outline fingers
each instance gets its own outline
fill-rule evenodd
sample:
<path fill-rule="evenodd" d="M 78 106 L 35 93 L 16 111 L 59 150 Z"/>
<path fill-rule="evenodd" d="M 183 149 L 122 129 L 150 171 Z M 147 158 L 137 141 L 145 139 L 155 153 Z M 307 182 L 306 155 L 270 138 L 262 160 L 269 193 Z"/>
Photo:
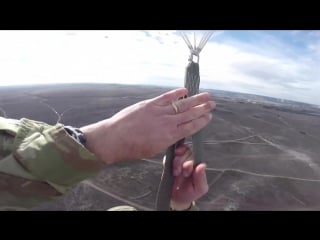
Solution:
<path fill-rule="evenodd" d="M 190 177 L 192 175 L 194 162 L 192 160 L 188 160 L 190 161 L 187 161 L 183 163 L 182 172 L 183 176 L 186 178 Z"/>
<path fill-rule="evenodd" d="M 159 106 L 164 106 L 167 114 L 174 115 L 185 112 L 194 107 L 208 102 L 210 99 L 210 94 L 206 92 L 202 93 L 186 98 L 183 97 L 186 96 L 188 92 L 186 88 L 179 88 L 181 89 L 176 89 L 165 93 L 153 99 L 152 102 Z M 182 98 L 184 99 L 179 100 L 177 99 Z"/>
<path fill-rule="evenodd" d="M 206 172 L 205 173 L 206 165 L 207 164 L 201 163 L 195 169 L 193 175 L 193 181 L 194 187 L 196 192 L 199 197 L 203 195 L 208 192 L 209 188 L 207 181 Z"/>
<path fill-rule="evenodd" d="M 205 170 L 206 168 L 206 164 L 204 163 L 199 164 L 195 169 L 194 166 L 194 161 L 190 160 L 183 163 L 182 164 L 182 168 L 180 174 L 174 175 L 178 178 L 175 185 L 175 188 L 179 188 L 179 187 L 183 182 L 187 181 L 191 184 L 192 181 L 192 184 L 194 193 L 194 197 L 198 198 L 202 196 L 208 192 L 209 188 L 208 184 Z M 188 180 L 193 180 L 189 182 L 190 181 Z"/>
<path fill-rule="evenodd" d="M 176 152 L 182 151 L 180 152 L 183 154 L 179 155 L 176 154 L 173 164 L 173 174 L 174 176 L 178 176 L 182 173 L 183 165 L 186 161 L 190 160 L 192 156 L 192 151 L 186 145 L 180 146 L 182 147 L 177 148 Z M 192 161 L 191 162 L 192 164 Z"/>
<path fill-rule="evenodd" d="M 178 125 L 176 134 L 178 135 L 177 138 L 180 139 L 187 136 L 190 136 L 197 132 L 203 128 L 210 122 L 212 118 L 212 114 L 210 113 L 206 113 L 199 118 L 192 121 L 191 121 Z"/>
<path fill-rule="evenodd" d="M 216 105 L 214 101 L 210 101 L 192 108 L 189 110 L 175 116 L 177 118 L 177 122 L 181 122 L 182 123 L 191 121 L 195 119 L 197 119 L 203 115 L 212 111 L 212 109 L 214 109 Z"/>
<path fill-rule="evenodd" d="M 193 96 L 176 101 L 173 103 L 176 105 L 178 112 L 178 113 L 182 113 L 196 106 L 207 102 L 210 100 L 210 96 L 209 93 L 205 92 L 206 93 L 201 93 Z M 171 110 L 169 105 L 167 108 L 168 113 L 176 114 L 176 112 Z"/>
<path fill-rule="evenodd" d="M 190 179 L 186 179 L 188 178 L 192 175 L 193 169 L 193 161 L 191 160 L 183 162 L 183 159 L 178 157 L 174 163 L 174 173 L 175 179 L 173 187 L 173 189 L 179 189 L 180 187 L 186 180 L 191 183 Z"/>
<path fill-rule="evenodd" d="M 183 158 L 181 157 L 177 157 L 174 159 L 173 166 L 173 176 L 178 176 L 180 175 L 182 170 Z"/>
<path fill-rule="evenodd" d="M 185 88 L 179 88 L 165 93 L 153 99 L 153 102 L 160 106 L 168 106 L 172 108 L 171 103 L 176 100 L 185 96 L 186 94 L 187 96 L 188 90 Z M 171 109 L 171 113 L 173 110 L 174 109 Z"/>
<path fill-rule="evenodd" d="M 181 156 L 185 154 L 186 152 L 187 151 L 191 149 L 187 146 L 189 145 L 183 144 L 182 144 L 175 149 L 175 156 Z"/>

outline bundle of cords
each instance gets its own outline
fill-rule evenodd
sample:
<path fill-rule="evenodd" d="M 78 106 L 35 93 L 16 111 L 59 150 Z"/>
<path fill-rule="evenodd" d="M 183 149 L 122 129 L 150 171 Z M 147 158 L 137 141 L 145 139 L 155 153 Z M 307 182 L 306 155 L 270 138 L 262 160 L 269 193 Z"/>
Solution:
<path fill-rule="evenodd" d="M 200 78 L 199 67 L 199 55 L 201 51 L 212 35 L 214 33 L 211 31 L 205 33 L 197 47 L 195 42 L 193 47 L 185 33 L 181 33 L 182 37 L 186 43 L 190 50 L 190 56 L 188 60 L 184 82 L 184 87 L 188 89 L 188 93 L 189 97 L 190 97 L 199 93 Z M 166 152 L 164 166 L 157 194 L 156 205 L 156 210 L 161 211 L 167 211 L 172 210 L 170 207 L 171 193 L 174 180 L 173 171 L 173 162 L 175 155 L 175 149 L 185 141 L 182 139 L 177 142 L 169 147 Z M 194 167 L 195 167 L 202 162 L 202 155 L 203 151 L 201 142 L 202 136 L 201 130 L 193 135 L 192 136 L 192 141 L 194 156 Z M 197 62 L 193 61 L 193 56 L 197 56 Z"/>

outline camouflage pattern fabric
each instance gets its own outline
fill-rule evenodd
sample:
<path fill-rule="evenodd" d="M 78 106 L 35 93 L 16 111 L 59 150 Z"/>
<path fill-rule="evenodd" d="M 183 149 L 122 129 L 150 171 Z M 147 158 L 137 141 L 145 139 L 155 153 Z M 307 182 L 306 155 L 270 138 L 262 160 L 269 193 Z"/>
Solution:
<path fill-rule="evenodd" d="M 32 208 L 60 196 L 69 190 L 71 186 L 87 178 L 93 177 L 96 173 L 104 167 L 103 163 L 96 159 L 96 157 L 67 133 L 61 123 L 54 126 L 43 123 L 23 118 L 20 120 L 8 119 L 0 117 L 0 210 L 23 210 Z"/>
<path fill-rule="evenodd" d="M 63 195 L 74 185 L 81 181 L 94 176 L 106 166 L 99 160 L 81 144 L 68 134 L 64 129 L 64 125 L 60 124 L 52 126 L 45 123 L 23 118 L 21 120 L 9 119 L 0 117 L 0 210 L 28 210 Z M 135 208 L 128 206 L 117 206 L 107 211 L 136 211 Z M 198 210 L 194 202 L 189 210 L 190 211 Z"/>

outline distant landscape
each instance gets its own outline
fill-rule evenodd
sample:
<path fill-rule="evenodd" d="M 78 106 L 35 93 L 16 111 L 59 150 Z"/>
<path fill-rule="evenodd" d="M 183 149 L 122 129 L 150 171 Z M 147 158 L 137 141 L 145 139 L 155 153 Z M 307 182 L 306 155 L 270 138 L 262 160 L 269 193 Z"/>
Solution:
<path fill-rule="evenodd" d="M 197 202 L 201 210 L 216 210 L 220 211 L 239 210 L 320 210 L 320 106 L 286 100 L 254 95 L 207 89 L 202 91 L 208 91 L 217 104 L 217 108 L 213 112 L 213 120 L 205 129 L 203 138 L 204 154 L 208 168 L 207 173 L 210 191 Z M 58 121 L 64 124 L 79 127 L 111 116 L 123 108 L 139 101 L 157 96 L 173 88 L 138 85 L 96 84 L 66 84 L 62 85 L 49 85 L 10 87 L 0 87 L 0 116 L 17 119 L 24 117 L 53 124 Z M 157 190 L 162 170 L 163 152 L 151 159 L 144 159 L 116 164 L 107 168 L 96 177 L 81 182 L 63 197 L 38 207 L 33 210 L 104 210 L 117 205 L 132 205 L 141 210 L 154 210 Z"/>

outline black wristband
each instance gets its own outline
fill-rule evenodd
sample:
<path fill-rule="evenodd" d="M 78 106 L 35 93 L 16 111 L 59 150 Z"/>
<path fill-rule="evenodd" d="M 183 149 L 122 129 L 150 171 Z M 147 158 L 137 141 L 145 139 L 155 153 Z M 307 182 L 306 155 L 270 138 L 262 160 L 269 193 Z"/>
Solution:
<path fill-rule="evenodd" d="M 65 126 L 64 128 L 68 134 L 74 138 L 80 143 L 85 146 L 86 140 L 84 133 L 78 128 L 77 128 L 70 126 Z"/>

